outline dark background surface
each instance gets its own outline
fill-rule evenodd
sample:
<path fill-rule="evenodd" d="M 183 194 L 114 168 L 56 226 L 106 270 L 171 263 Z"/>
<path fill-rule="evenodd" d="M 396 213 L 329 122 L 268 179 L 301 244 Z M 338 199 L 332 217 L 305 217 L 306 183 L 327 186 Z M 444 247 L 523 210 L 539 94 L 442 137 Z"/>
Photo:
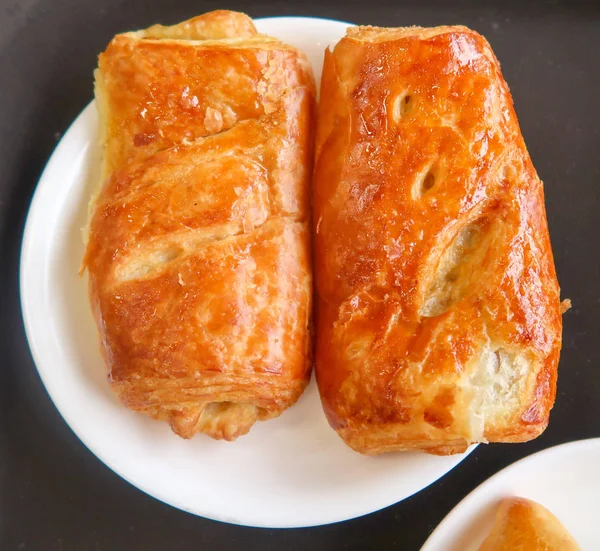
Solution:
<path fill-rule="evenodd" d="M 600 2 L 562 2 L 346 0 L 337 5 L 333 0 L 257 0 L 251 1 L 151 0 L 0 0 L 0 550 L 171 550 L 208 549 L 290 550 L 385 549 L 418 550 L 433 529 L 461 498 L 499 469 L 528 454 L 567 441 L 600 436 L 600 241 L 599 237 L 600 199 Z M 231 526 L 188 515 L 150 498 L 111 472 L 82 445 L 54 408 L 39 379 L 26 344 L 20 310 L 17 278 L 21 237 L 28 205 L 46 160 L 72 120 L 92 98 L 92 75 L 97 55 L 116 32 L 145 27 L 156 22 L 171 24 L 216 8 L 240 9 L 253 16 L 304 15 L 334 18 L 364 24 L 395 26 L 413 25 L 466 24 L 484 34 L 491 42 L 512 91 L 522 129 L 534 162 L 545 184 L 548 218 L 563 295 L 572 299 L 574 308 L 566 314 L 558 396 L 549 428 L 541 438 L 528 444 L 482 446 L 438 483 L 401 503 L 358 520 L 313 529 L 269 530 Z"/>

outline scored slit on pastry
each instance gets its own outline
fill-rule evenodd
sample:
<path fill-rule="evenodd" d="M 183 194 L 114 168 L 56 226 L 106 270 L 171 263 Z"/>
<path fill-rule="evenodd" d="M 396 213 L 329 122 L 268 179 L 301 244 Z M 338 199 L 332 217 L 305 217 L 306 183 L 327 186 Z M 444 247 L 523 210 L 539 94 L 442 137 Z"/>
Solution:
<path fill-rule="evenodd" d="M 304 54 L 274 38 L 258 34 L 250 18 L 237 12 L 215 11 L 171 27 L 160 26 L 116 36 L 99 59 L 96 86 L 103 150 L 103 185 L 90 204 L 89 236 L 84 264 L 90 275 L 90 295 L 112 384 L 124 405 L 169 423 L 174 432 L 187 439 L 199 431 L 218 439 L 232 440 L 248 432 L 256 421 L 275 417 L 297 400 L 309 380 L 311 365 L 310 319 L 311 305 L 311 279 L 308 220 L 308 183 L 312 168 L 312 134 L 316 90 L 310 66 Z"/>

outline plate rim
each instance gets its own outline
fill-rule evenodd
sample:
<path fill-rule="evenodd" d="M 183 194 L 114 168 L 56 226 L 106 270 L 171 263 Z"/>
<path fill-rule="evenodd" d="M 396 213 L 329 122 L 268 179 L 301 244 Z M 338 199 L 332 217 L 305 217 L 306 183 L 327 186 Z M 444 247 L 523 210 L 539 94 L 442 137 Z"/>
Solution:
<path fill-rule="evenodd" d="M 548 447 L 526 456 L 506 466 L 483 481 L 472 490 L 457 503 L 446 515 L 429 536 L 419 551 L 435 551 L 435 545 L 439 543 L 437 540 L 442 536 L 447 535 L 445 529 L 453 522 L 460 517 L 463 509 L 468 509 L 472 503 L 478 501 L 481 495 L 490 487 L 497 483 L 498 480 L 506 476 L 510 472 L 525 467 L 531 463 L 535 463 L 549 456 L 554 456 L 561 455 L 565 453 L 588 448 L 595 449 L 600 449 L 600 437 L 592 437 L 566 442 Z"/>
<path fill-rule="evenodd" d="M 52 176 L 60 160 L 70 148 L 83 119 L 93 116 L 90 112 L 95 109 L 95 100 L 91 99 L 83 108 L 67 127 L 49 156 L 35 186 L 27 211 L 22 236 L 19 257 L 18 280 L 19 299 L 25 336 L 36 371 L 51 402 L 69 429 L 92 455 L 119 477 L 143 493 L 168 506 L 202 518 L 229 524 L 251 527 L 276 529 L 314 527 L 327 525 L 359 518 L 397 504 L 424 490 L 448 474 L 468 457 L 477 446 L 473 445 L 464 453 L 452 457 L 455 461 L 451 462 L 423 486 L 397 500 L 373 508 L 369 507 L 357 513 L 336 515 L 329 515 L 325 520 L 314 522 L 273 522 L 268 519 L 264 522 L 250 522 L 213 513 L 209 511 L 200 512 L 194 507 L 189 507 L 184 500 L 176 499 L 161 490 L 151 487 L 132 476 L 124 468 L 115 466 L 109 454 L 105 453 L 100 445 L 88 437 L 88 432 L 82 429 L 79 422 L 64 408 L 59 407 L 59 400 L 48 370 L 38 367 L 46 363 L 39 348 L 39 340 L 33 322 L 35 308 L 29 304 L 28 282 L 32 276 L 30 266 L 34 263 L 33 254 L 35 250 L 33 239 L 36 228 L 36 221 L 43 216 L 43 193 L 52 180 Z M 253 19 L 257 22 L 264 21 L 310 22 L 331 23 L 352 26 L 355 24 L 330 18 L 303 16 L 271 16 Z"/>

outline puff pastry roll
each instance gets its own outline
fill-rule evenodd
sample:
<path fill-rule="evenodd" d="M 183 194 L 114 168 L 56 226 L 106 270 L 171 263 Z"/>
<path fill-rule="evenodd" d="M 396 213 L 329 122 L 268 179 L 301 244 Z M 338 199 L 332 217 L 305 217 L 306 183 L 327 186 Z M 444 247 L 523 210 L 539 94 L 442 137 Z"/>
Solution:
<path fill-rule="evenodd" d="M 312 166 L 316 87 L 310 66 L 303 53 L 273 38 L 258 34 L 250 18 L 239 13 L 218 10 L 172 27 L 153 26 L 146 30 L 117 35 L 100 56 L 96 77 L 96 97 L 101 117 L 104 186 L 92 203 L 88 245 L 84 261 L 90 277 L 89 291 L 113 388 L 127 407 L 169 422 L 174 432 L 187 439 L 200 431 L 218 439 L 232 440 L 247 432 L 256 421 L 275 417 L 297 400 L 311 375 L 312 356 L 309 330 L 312 286 L 309 245 L 309 182 Z"/>
<path fill-rule="evenodd" d="M 317 136 L 313 208 L 317 302 L 316 339 L 316 375 L 328 421 L 351 448 L 366 454 L 415 449 L 437 454 L 459 453 L 475 442 L 518 442 L 535 438 L 545 429 L 554 400 L 561 338 L 561 304 L 546 221 L 543 188 L 523 142 L 511 98 L 498 63 L 485 39 L 465 27 L 383 29 L 357 26 L 325 55 Z"/>

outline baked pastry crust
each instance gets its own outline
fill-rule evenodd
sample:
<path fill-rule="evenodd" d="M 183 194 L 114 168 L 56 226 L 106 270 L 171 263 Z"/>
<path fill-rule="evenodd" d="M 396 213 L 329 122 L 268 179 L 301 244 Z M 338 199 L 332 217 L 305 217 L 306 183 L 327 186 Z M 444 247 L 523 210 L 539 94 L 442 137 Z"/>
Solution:
<path fill-rule="evenodd" d="M 153 26 L 146 30 L 116 36 L 100 56 L 96 84 L 104 150 L 102 189 L 92 202 L 88 244 L 84 262 L 90 277 L 90 295 L 113 388 L 127 407 L 169 422 L 175 432 L 186 439 L 199 432 L 230 441 L 247 432 L 255 421 L 275 417 L 297 400 L 309 380 L 312 358 L 309 330 L 312 288 L 309 243 L 309 180 L 311 173 L 316 90 L 310 66 L 304 55 L 276 39 L 258 34 L 250 18 L 237 12 L 215 11 L 171 27 Z"/>
<path fill-rule="evenodd" d="M 508 88 L 489 44 L 477 32 L 458 27 L 384 29 L 371 27 L 352 27 L 334 49 L 325 53 L 317 135 L 313 206 L 315 275 L 317 292 L 316 373 L 324 408 L 330 423 L 350 447 L 367 455 L 414 448 L 437 454 L 462 453 L 473 442 L 522 442 L 536 437 L 545 429 L 555 396 L 562 326 L 559 293 L 546 221 L 543 190 L 524 143 Z"/>
<path fill-rule="evenodd" d="M 494 526 L 490 534 L 478 550 L 480 551 L 581 551 L 580 547 L 559 520 L 548 510 L 536 502 L 523 498 L 506 498 L 501 503 L 498 509 Z"/>

